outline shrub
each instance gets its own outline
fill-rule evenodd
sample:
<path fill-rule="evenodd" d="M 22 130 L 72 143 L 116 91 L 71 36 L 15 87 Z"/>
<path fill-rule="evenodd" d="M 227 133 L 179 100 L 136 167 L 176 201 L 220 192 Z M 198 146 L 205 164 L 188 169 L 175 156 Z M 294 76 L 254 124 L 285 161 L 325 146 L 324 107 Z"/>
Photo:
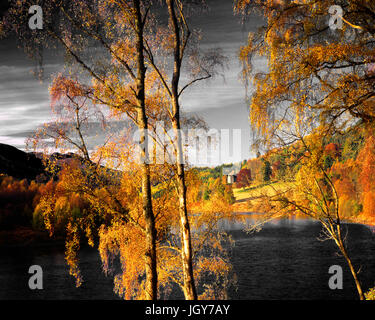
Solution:
<path fill-rule="evenodd" d="M 34 182 L 29 183 L 25 180 L 17 180 L 8 176 L 2 175 L 0 178 L 0 230 L 11 230 L 21 226 L 26 227 L 30 227 L 32 222 L 34 208 L 36 203 L 35 199 L 39 197 L 39 185 Z"/>
<path fill-rule="evenodd" d="M 364 294 L 367 301 L 368 300 L 375 300 L 375 287 L 373 288 L 372 288 L 367 292 Z"/>

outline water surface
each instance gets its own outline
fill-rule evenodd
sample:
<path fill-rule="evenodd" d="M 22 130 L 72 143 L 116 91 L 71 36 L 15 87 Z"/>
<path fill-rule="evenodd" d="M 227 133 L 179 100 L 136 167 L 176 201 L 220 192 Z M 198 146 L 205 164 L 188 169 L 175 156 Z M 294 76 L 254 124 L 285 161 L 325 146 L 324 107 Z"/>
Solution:
<path fill-rule="evenodd" d="M 235 299 L 348 299 L 357 299 L 357 293 L 350 273 L 343 258 L 338 255 L 338 251 L 332 241 L 321 242 L 317 240 L 321 230 L 320 224 L 311 220 L 291 218 L 269 222 L 257 233 L 249 234 L 244 229 L 245 225 L 240 222 L 227 222 L 222 225 L 232 236 L 235 242 L 231 257 L 237 279 L 237 291 L 230 291 L 230 298 Z M 80 288 L 76 288 L 74 279 L 69 274 L 64 258 L 63 247 L 55 246 L 43 246 L 30 248 L 0 248 L 0 299 L 119 299 L 113 292 L 113 280 L 102 273 L 100 259 L 97 251 L 93 249 L 84 249 L 80 255 L 82 273 L 85 281 Z M 368 227 L 361 225 L 347 224 L 349 251 L 352 255 L 355 266 L 361 267 L 360 278 L 365 289 L 375 285 L 375 235 Z M 28 267 L 34 264 L 42 266 L 44 274 L 44 290 L 29 290 L 28 285 Z M 344 273 L 344 290 L 330 290 L 328 286 L 329 277 L 328 270 L 331 265 L 342 265 Z M 247 220 L 251 222 L 251 214 Z"/>

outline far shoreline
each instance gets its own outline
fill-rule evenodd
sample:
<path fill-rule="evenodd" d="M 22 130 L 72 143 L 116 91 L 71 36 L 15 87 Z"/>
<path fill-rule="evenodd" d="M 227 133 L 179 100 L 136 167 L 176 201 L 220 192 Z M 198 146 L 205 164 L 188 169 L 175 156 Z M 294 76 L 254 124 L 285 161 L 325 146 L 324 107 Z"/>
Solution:
<path fill-rule="evenodd" d="M 0 249 L 19 248 L 23 247 L 27 248 L 48 247 L 61 247 L 64 251 L 65 247 L 65 238 L 61 235 L 50 237 L 46 231 L 36 231 L 31 228 L 21 227 L 17 229 L 5 231 L 0 231 Z M 342 224 L 353 224 L 365 226 L 371 230 L 371 232 L 375 233 L 375 221 L 366 221 L 363 219 L 357 218 L 355 219 L 343 219 Z M 250 211 L 234 211 L 232 215 L 239 217 L 240 215 L 244 219 L 251 217 L 266 215 L 268 213 L 262 213 Z M 293 215 L 294 218 L 299 219 L 305 219 L 318 222 L 319 221 L 297 213 Z M 264 222 L 266 224 L 273 220 L 290 218 L 290 216 L 280 216 L 268 220 Z M 82 248 L 86 247 L 87 243 L 83 241 L 81 244 Z"/>

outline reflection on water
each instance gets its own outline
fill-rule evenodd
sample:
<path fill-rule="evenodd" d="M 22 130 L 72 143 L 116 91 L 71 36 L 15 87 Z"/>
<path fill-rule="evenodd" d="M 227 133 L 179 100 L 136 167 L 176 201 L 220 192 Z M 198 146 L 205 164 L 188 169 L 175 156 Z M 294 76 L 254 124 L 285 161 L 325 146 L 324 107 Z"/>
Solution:
<path fill-rule="evenodd" d="M 338 255 L 338 251 L 333 241 L 318 241 L 317 239 L 321 233 L 320 223 L 312 220 L 292 217 L 287 219 L 280 219 L 269 222 L 258 232 L 249 234 L 243 231 L 243 226 L 248 226 L 247 222 L 239 222 L 226 226 L 235 241 L 235 247 L 232 257 L 232 262 L 238 277 L 238 291 L 231 294 L 233 299 L 357 299 L 357 293 L 350 273 L 343 258 Z M 375 239 L 374 234 L 368 227 L 361 225 L 347 224 L 343 227 L 348 233 L 347 237 L 349 249 L 356 267 L 361 267 L 360 277 L 364 289 L 375 286 L 375 263 L 374 259 L 375 251 Z M 331 265 L 342 265 L 344 273 L 344 290 L 330 290 L 328 286 L 329 277 L 328 270 Z M 257 221 L 250 216 L 248 220 Z"/>
<path fill-rule="evenodd" d="M 235 241 L 232 256 L 232 261 L 238 280 L 238 290 L 230 293 L 230 297 L 236 299 L 357 299 L 356 291 L 350 274 L 343 258 L 337 255 L 337 250 L 332 241 L 321 242 L 317 240 L 321 230 L 320 224 L 310 220 L 293 218 L 276 220 L 266 223 L 258 233 L 247 233 L 244 229 L 255 221 L 256 216 L 249 214 L 241 221 L 222 222 L 222 227 L 229 232 Z M 0 249 L 0 299 L 119 299 L 113 292 L 113 280 L 101 273 L 101 262 L 96 250 L 86 249 L 80 254 L 82 272 L 85 280 L 81 288 L 75 288 L 73 279 L 69 274 L 65 262 L 62 247 L 40 247 L 38 248 L 14 248 Z M 365 289 L 375 285 L 375 240 L 373 232 L 364 225 L 347 225 L 349 250 L 352 254 L 355 265 L 361 268 L 360 278 Z M 32 291 L 28 287 L 28 267 L 34 264 L 42 265 L 44 273 L 44 289 Z M 330 290 L 328 286 L 328 268 L 335 264 L 342 265 L 344 272 L 344 290 Z"/>
<path fill-rule="evenodd" d="M 74 278 L 69 273 L 64 257 L 64 246 L 60 247 L 46 246 L 47 247 L 24 248 L 14 248 L 0 249 L 0 299 L 72 299 L 76 300 L 81 299 L 119 299 L 113 292 L 113 281 L 109 278 L 105 277 L 101 270 L 101 264 L 98 251 L 90 248 L 83 249 L 80 255 L 82 273 L 84 277 L 85 282 L 80 288 L 76 288 Z M 28 282 L 30 275 L 28 272 L 28 267 L 35 264 L 41 266 L 43 270 L 43 290 L 30 290 L 28 287 Z"/>

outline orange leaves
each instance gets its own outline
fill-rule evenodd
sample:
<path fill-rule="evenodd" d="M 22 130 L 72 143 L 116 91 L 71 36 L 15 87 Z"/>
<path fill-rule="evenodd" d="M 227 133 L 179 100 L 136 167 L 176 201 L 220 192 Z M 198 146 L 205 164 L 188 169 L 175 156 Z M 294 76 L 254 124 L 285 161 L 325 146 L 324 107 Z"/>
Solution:
<path fill-rule="evenodd" d="M 250 122 L 260 141 L 268 147 L 274 137 L 277 142 L 282 137 L 282 143 L 288 142 L 286 135 L 292 137 L 299 128 L 303 129 L 318 122 L 339 128 L 352 123 L 358 118 L 368 121 L 374 118 L 373 88 L 371 74 L 371 64 L 374 54 L 374 49 L 370 44 L 373 39 L 373 34 L 342 31 L 334 33 L 330 32 L 326 21 L 329 5 L 327 1 L 317 1 L 313 3 L 308 1 L 283 2 L 267 1 L 236 1 L 236 10 L 244 12 L 251 7 L 258 9 L 267 20 L 265 29 L 250 35 L 247 45 L 241 48 L 239 58 L 244 64 L 245 81 L 254 80 L 254 89 L 250 102 Z M 363 12 L 358 12 L 355 1 L 346 8 L 350 21 L 361 21 Z M 257 75 L 253 69 L 259 56 L 267 58 L 267 65 Z M 302 120 L 294 122 L 299 116 Z"/>
<path fill-rule="evenodd" d="M 69 273 L 76 278 L 76 287 L 81 286 L 83 280 L 80 271 L 78 264 L 79 264 L 78 256 L 78 252 L 80 248 L 80 239 L 77 226 L 70 223 L 68 223 L 67 228 L 67 238 L 65 248 L 65 259 L 70 268 Z"/>
<path fill-rule="evenodd" d="M 375 175 L 375 150 L 374 152 L 375 139 L 373 135 L 370 135 L 366 140 L 364 147 L 359 154 L 357 158 L 357 163 L 361 166 L 360 179 L 362 187 L 364 192 L 368 192 L 375 189 L 375 185 L 373 182 Z"/>
<path fill-rule="evenodd" d="M 340 155 L 340 149 L 339 145 L 338 145 L 334 143 L 328 143 L 330 144 L 326 145 L 324 150 L 326 154 L 331 156 L 335 158 L 339 157 Z"/>
<path fill-rule="evenodd" d="M 103 264 L 103 268 L 106 273 L 115 273 L 115 291 L 122 297 L 126 299 L 140 299 L 144 298 L 144 283 L 138 280 L 144 275 L 144 256 L 145 252 L 144 239 L 144 235 L 137 229 L 128 224 L 114 223 L 113 225 L 107 228 L 103 226 L 101 228 L 99 234 L 100 239 L 99 250 Z M 120 258 L 120 262 L 121 270 L 114 270 L 112 264 L 113 259 L 118 257 Z"/>
<path fill-rule="evenodd" d="M 335 183 L 335 187 L 339 196 L 346 196 L 351 198 L 355 198 L 357 193 L 355 192 L 357 191 L 355 185 L 352 180 L 349 179 L 349 177 L 342 175 L 339 180 L 338 178 Z"/>
<path fill-rule="evenodd" d="M 122 66 L 122 61 L 126 61 L 128 62 L 130 67 L 134 67 L 134 65 L 136 61 L 136 51 L 134 39 L 130 38 L 131 37 L 126 37 L 113 43 L 111 46 L 111 50 L 113 50 L 112 60 L 112 64 L 113 63 L 118 66 Z"/>
<path fill-rule="evenodd" d="M 40 194 L 40 185 L 33 182 L 29 183 L 25 180 L 20 181 L 8 176 L 0 174 L 0 229 L 5 230 L 10 230 L 19 226 L 29 226 L 32 218 L 33 212 L 39 200 Z"/>
<path fill-rule="evenodd" d="M 245 168 L 241 169 L 237 176 L 237 186 L 240 188 L 248 186 L 251 184 L 252 178 L 251 171 L 248 169 Z"/>
<path fill-rule="evenodd" d="M 67 96 L 71 98 L 80 97 L 84 96 L 86 91 L 84 87 L 76 80 L 71 79 L 64 76 L 60 73 L 54 78 L 52 83 L 49 89 L 51 98 L 52 105 L 54 105 L 58 102 L 62 100 L 66 100 Z"/>
<path fill-rule="evenodd" d="M 334 42 L 332 43 L 316 44 L 303 51 L 306 60 L 313 66 L 323 66 L 323 64 L 335 64 L 341 62 L 349 61 L 352 59 L 358 59 L 359 57 L 364 61 L 370 60 L 374 53 L 374 49 L 365 46 L 360 44 L 347 43 L 343 42 Z"/>
<path fill-rule="evenodd" d="M 375 219 L 375 191 L 367 191 L 369 192 L 365 192 L 363 196 L 363 214 L 365 218 Z"/>
<path fill-rule="evenodd" d="M 232 281 L 226 280 L 231 272 L 232 268 L 228 260 L 222 257 L 217 256 L 205 257 L 201 256 L 197 263 L 196 270 L 196 279 L 200 280 L 204 276 L 212 277 L 213 281 L 204 285 L 204 291 L 200 294 L 199 299 L 206 300 L 223 300 L 228 299 L 227 292 L 227 285 L 234 284 L 230 282 L 235 282 L 235 279 L 232 279 Z"/>
<path fill-rule="evenodd" d="M 365 219 L 374 219 L 375 215 L 375 186 L 374 182 L 375 172 L 375 154 L 374 147 L 375 139 L 373 135 L 370 133 L 366 139 L 365 144 L 363 148 L 359 153 L 356 161 L 360 168 L 359 179 L 359 184 L 362 190 L 362 196 L 363 214 Z"/>

